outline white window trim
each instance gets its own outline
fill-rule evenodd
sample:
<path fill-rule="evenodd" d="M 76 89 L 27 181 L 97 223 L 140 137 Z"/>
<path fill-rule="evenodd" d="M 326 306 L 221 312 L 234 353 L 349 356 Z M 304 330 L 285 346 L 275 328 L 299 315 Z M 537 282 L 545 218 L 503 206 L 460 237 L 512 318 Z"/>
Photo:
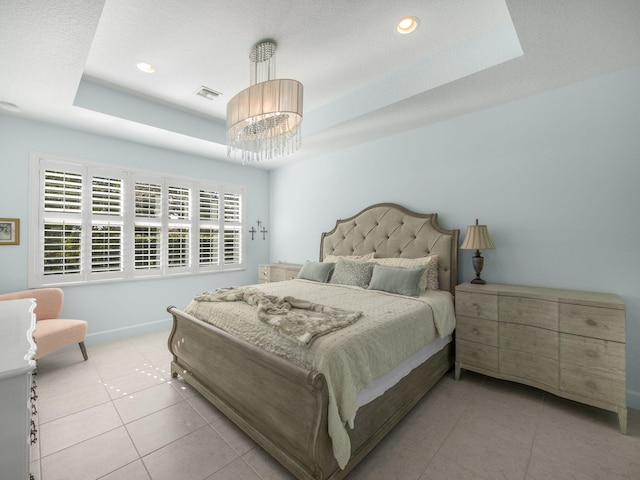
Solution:
<path fill-rule="evenodd" d="M 167 277 L 171 276 L 242 270 L 246 269 L 247 237 L 245 230 L 247 203 L 246 187 L 146 171 L 130 168 L 58 157 L 45 154 L 33 153 L 30 157 L 30 187 L 29 258 L 28 285 L 32 288 L 38 287 Z M 64 218 L 65 214 L 46 215 L 42 203 L 42 195 L 44 187 L 44 171 L 56 169 L 67 172 L 81 173 L 83 180 L 83 207 L 80 215 L 82 228 L 81 241 L 81 272 L 76 274 L 44 275 L 44 226 L 46 217 L 57 216 Z M 99 217 L 91 212 L 91 178 L 95 176 L 123 179 L 123 215 L 113 222 L 123 224 L 122 239 L 121 271 L 91 273 L 91 232 L 92 220 Z M 136 182 L 156 183 L 162 186 L 160 218 L 148 218 L 146 223 L 160 226 L 160 268 L 151 270 L 135 269 L 135 200 L 134 187 Z M 228 193 L 241 196 L 240 222 L 231 222 L 227 225 L 239 228 L 241 233 L 239 263 L 224 264 L 224 198 Z M 188 265 L 176 267 L 168 267 L 168 235 L 170 226 L 179 224 L 190 229 Z M 218 263 L 211 265 L 199 265 L 199 234 L 201 226 L 217 225 L 219 230 L 218 241 Z M 168 219 L 168 200 L 167 190 L 169 186 L 190 188 L 190 219 L 173 220 Z M 219 193 L 219 221 L 199 220 L 200 189 Z"/>

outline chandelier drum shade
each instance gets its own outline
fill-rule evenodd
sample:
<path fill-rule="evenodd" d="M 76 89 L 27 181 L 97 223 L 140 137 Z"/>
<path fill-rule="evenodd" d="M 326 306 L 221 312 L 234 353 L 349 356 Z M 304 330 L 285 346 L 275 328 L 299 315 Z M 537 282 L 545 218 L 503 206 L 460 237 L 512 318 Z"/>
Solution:
<path fill-rule="evenodd" d="M 240 159 L 245 163 L 256 162 L 281 157 L 292 153 L 301 146 L 301 129 L 303 102 L 303 86 L 300 82 L 290 79 L 275 79 L 275 55 L 276 44 L 271 41 L 264 41 L 255 46 L 250 55 L 250 76 L 251 86 L 235 95 L 227 104 L 227 142 L 229 158 Z"/>

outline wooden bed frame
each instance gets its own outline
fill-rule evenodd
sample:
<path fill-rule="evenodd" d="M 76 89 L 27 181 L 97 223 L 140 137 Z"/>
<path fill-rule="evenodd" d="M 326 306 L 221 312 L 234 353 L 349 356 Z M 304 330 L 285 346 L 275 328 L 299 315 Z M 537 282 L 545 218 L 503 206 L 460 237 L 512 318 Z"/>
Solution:
<path fill-rule="evenodd" d="M 173 359 L 171 366 L 172 377 L 181 376 L 298 479 L 340 479 L 345 477 L 413 407 L 453 365 L 453 343 L 415 369 L 387 392 L 358 410 L 354 427 L 349 433 L 351 444 L 351 458 L 344 469 L 339 468 L 334 457 L 327 425 L 328 390 L 323 374 L 302 368 L 250 344 L 171 306 L 167 310 L 173 315 L 173 327 L 168 343 Z M 334 229 L 321 235 L 320 260 L 327 255 L 363 254 L 374 251 L 377 257 L 394 257 L 415 258 L 438 253 L 440 289 L 453 293 L 457 280 L 457 258 L 459 230 L 445 230 L 436 225 L 437 214 L 419 214 L 394 204 L 376 204 L 345 220 L 338 220 Z"/>

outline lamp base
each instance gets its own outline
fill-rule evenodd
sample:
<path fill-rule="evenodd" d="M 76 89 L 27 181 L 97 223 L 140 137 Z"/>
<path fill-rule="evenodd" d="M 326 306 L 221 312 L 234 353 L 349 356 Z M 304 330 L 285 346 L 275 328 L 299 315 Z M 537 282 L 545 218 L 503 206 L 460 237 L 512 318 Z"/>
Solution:
<path fill-rule="evenodd" d="M 470 281 L 473 284 L 486 284 L 486 281 L 480 278 L 480 276 L 484 263 L 484 259 L 481 255 L 478 249 L 475 254 L 472 258 L 472 262 L 474 270 L 476 274 L 476 278 Z"/>

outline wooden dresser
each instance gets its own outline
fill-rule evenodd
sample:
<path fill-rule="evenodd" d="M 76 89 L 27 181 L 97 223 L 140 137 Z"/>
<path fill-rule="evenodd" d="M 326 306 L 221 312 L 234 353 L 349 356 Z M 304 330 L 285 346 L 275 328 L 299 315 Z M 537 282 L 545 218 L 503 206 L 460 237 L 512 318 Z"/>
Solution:
<path fill-rule="evenodd" d="M 493 284 L 479 285 L 466 283 L 456 286 L 456 349 L 455 378 L 459 380 L 461 368 L 499 378 L 518 382 L 542 389 L 556 395 L 617 413 L 622 433 L 627 430 L 625 338 L 625 305 L 619 296 L 605 293 Z"/>
<path fill-rule="evenodd" d="M 302 266 L 301 264 L 281 263 L 275 263 L 271 264 L 267 264 L 259 265 L 259 283 L 265 283 L 282 281 L 296 278 Z"/>

